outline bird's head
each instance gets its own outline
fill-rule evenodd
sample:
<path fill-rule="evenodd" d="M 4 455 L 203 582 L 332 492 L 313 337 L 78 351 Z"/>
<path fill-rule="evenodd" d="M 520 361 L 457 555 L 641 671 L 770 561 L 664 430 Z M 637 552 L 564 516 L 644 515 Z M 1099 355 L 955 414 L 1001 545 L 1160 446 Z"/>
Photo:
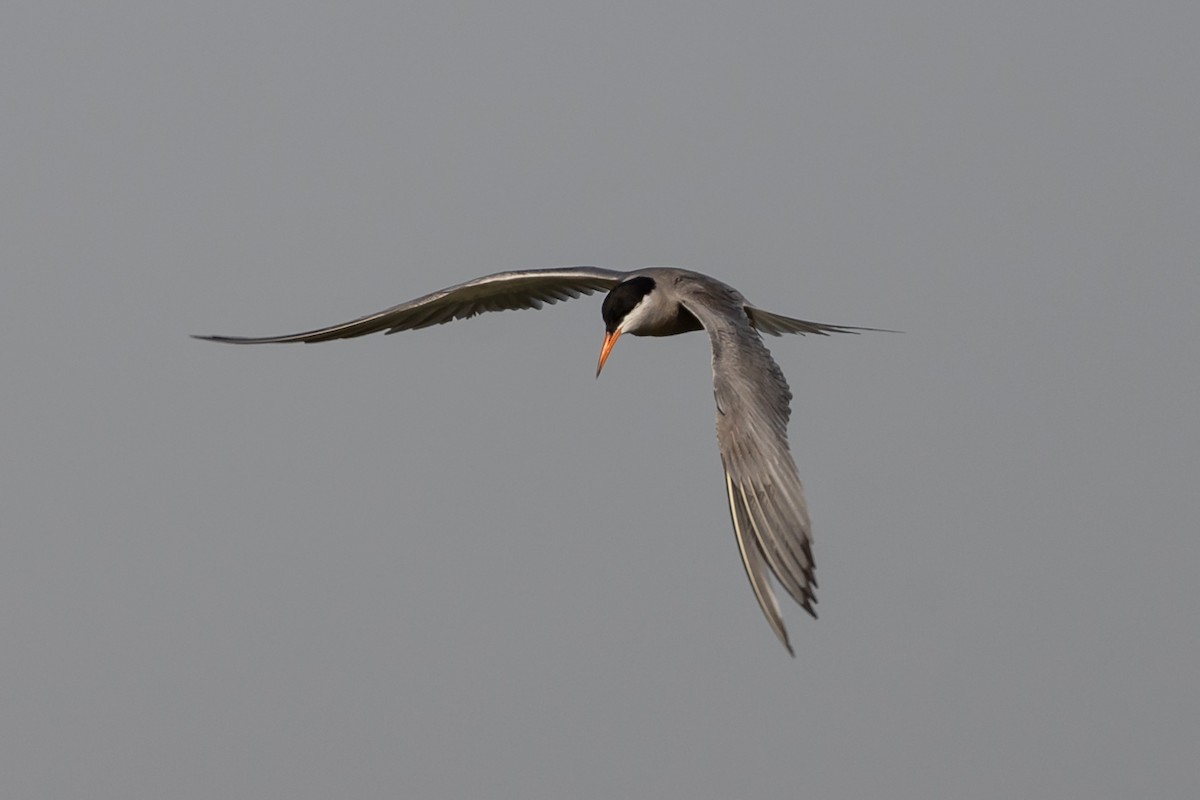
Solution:
<path fill-rule="evenodd" d="M 605 336 L 596 371 L 597 378 L 617 340 L 624 332 L 637 335 L 648 322 L 653 313 L 651 309 L 652 303 L 647 299 L 655 289 L 656 284 L 653 278 L 645 276 L 637 276 L 624 281 L 613 288 L 604 299 L 602 306 L 602 316 L 605 323 Z"/>

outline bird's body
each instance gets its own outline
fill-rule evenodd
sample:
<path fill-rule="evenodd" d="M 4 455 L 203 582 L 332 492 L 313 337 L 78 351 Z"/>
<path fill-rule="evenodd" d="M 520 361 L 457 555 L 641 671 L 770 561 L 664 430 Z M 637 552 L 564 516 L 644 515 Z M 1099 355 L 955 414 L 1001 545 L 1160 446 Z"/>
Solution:
<path fill-rule="evenodd" d="M 772 314 L 750 305 L 737 290 L 707 275 L 682 269 L 654 267 L 625 272 L 592 267 L 503 272 L 473 280 L 346 323 L 291 335 L 257 338 L 209 336 L 196 338 L 239 344 L 319 341 L 428 327 L 490 311 L 532 308 L 608 289 L 602 308 L 606 331 L 597 376 L 620 335 L 665 336 L 705 329 L 710 337 L 717 411 L 717 432 L 733 526 L 745 569 L 761 609 L 783 645 L 793 653 L 768 576 L 772 573 L 792 598 L 814 616 L 816 582 L 811 547 L 811 528 L 802 485 L 788 447 L 786 432 L 792 396 L 784 376 L 763 342 L 759 332 L 817 334 L 874 330 L 808 322 Z"/>

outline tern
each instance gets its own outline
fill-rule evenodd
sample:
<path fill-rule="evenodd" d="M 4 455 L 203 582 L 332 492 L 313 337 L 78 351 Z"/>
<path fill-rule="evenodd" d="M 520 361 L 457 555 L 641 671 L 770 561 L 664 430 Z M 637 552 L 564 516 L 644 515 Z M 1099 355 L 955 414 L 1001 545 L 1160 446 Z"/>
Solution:
<path fill-rule="evenodd" d="M 705 274 L 677 268 L 654 267 L 625 271 L 583 266 L 501 272 L 471 280 L 342 324 L 289 335 L 266 337 L 198 336 L 194 338 L 236 344 L 315 342 L 424 328 L 493 311 L 533 309 L 607 289 L 602 308 L 605 333 L 595 375 L 599 376 L 617 340 L 624 334 L 636 336 L 668 336 L 704 329 L 710 338 L 717 417 L 716 428 L 733 528 L 741 558 L 759 606 L 777 637 L 790 654 L 795 655 L 769 577 L 771 573 L 793 600 L 815 617 L 816 583 L 810 522 L 803 487 L 786 438 L 792 392 L 760 335 L 853 333 L 882 330 L 811 322 L 770 313 L 748 303 L 738 290 Z"/>

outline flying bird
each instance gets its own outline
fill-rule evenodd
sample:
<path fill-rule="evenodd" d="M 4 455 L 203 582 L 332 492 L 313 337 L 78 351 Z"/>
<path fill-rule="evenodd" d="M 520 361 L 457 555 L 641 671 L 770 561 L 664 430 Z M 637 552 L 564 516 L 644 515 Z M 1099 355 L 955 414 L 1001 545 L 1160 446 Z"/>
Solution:
<path fill-rule="evenodd" d="M 748 303 L 739 291 L 707 275 L 678 268 L 655 267 L 624 271 L 585 266 L 501 272 L 471 280 L 342 324 L 290 335 L 256 338 L 200 335 L 194 338 L 237 344 L 315 342 L 424 328 L 493 311 L 531 309 L 607 289 L 602 308 L 605 333 L 596 371 L 598 377 L 620 336 L 667 336 L 704 329 L 710 338 L 717 413 L 716 428 L 733 528 L 745 570 L 757 600 L 769 624 L 788 652 L 794 654 L 769 577 L 771 573 L 792 599 L 815 617 L 816 590 L 810 521 L 802 484 L 789 449 L 786 433 L 792 395 L 783 374 L 759 334 L 827 334 L 882 330 L 809 322 L 770 313 Z"/>

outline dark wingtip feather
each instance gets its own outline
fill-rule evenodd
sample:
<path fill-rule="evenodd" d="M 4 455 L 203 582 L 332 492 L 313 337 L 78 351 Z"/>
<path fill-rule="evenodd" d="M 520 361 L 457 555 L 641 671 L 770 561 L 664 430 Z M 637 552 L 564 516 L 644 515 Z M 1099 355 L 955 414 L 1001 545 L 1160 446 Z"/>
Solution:
<path fill-rule="evenodd" d="M 247 343 L 246 340 L 236 337 L 231 337 L 216 335 L 196 335 L 194 334 L 190 337 L 202 341 L 210 341 L 222 343 L 237 344 Z"/>
<path fill-rule="evenodd" d="M 209 341 L 226 344 L 246 345 L 249 344 L 276 343 L 290 341 L 303 341 L 273 338 L 262 338 L 238 337 L 215 335 L 191 335 L 191 338 L 203 341 Z"/>

